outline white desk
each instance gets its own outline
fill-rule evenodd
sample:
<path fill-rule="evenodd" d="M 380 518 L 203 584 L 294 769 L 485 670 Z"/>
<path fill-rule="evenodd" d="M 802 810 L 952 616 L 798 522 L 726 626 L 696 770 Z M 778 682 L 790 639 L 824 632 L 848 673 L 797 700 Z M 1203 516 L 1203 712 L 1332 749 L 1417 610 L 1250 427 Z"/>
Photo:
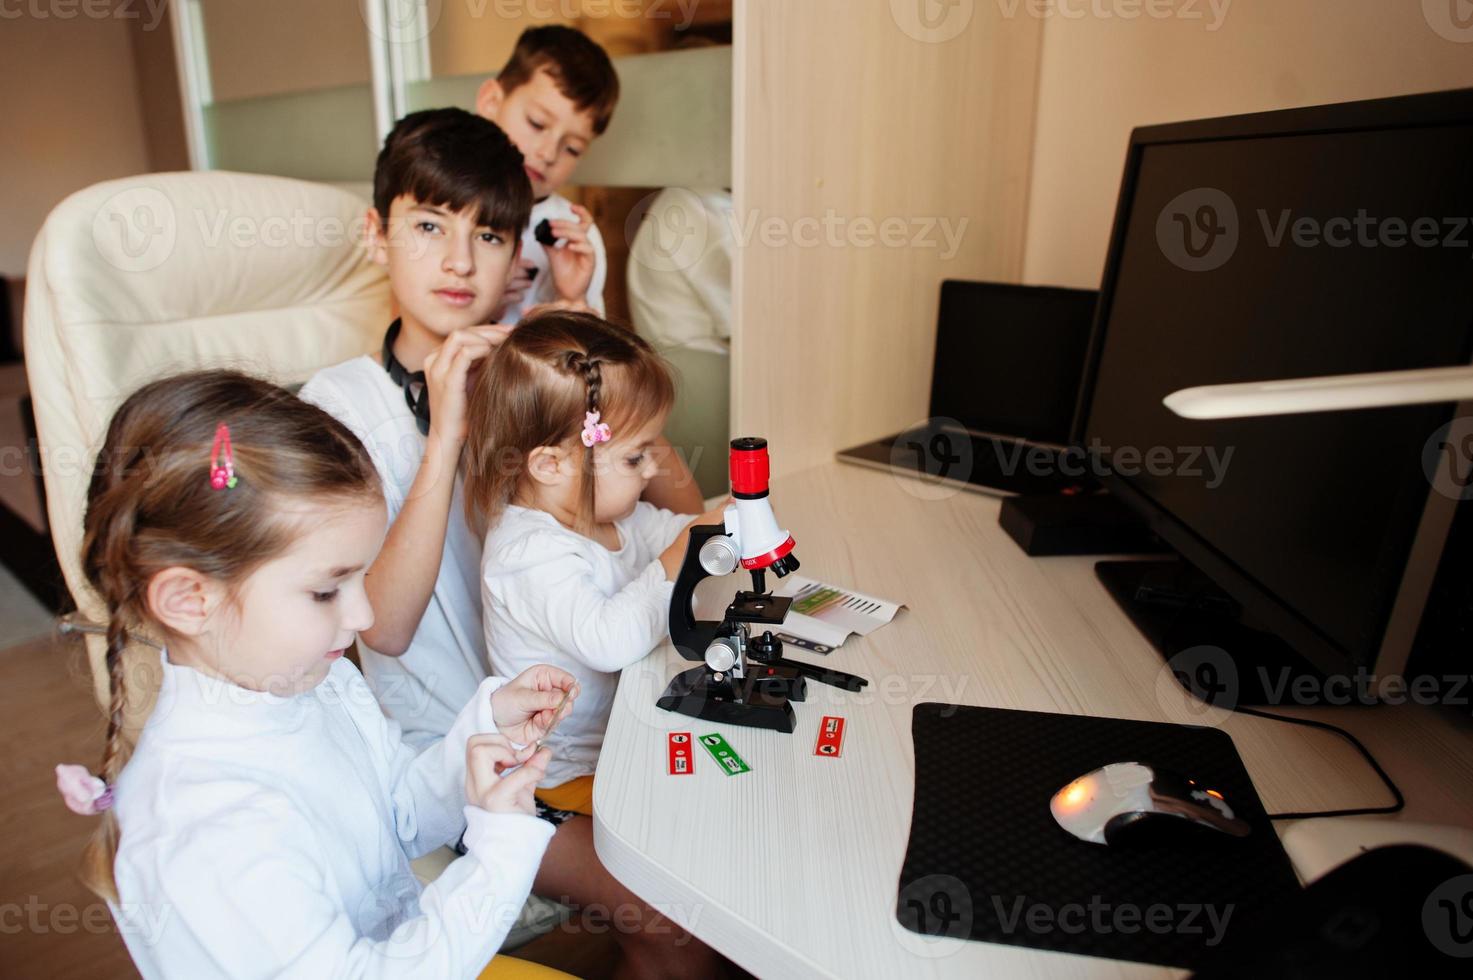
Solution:
<path fill-rule="evenodd" d="M 691 666 L 667 645 L 623 673 L 595 785 L 597 854 L 618 879 L 746 969 L 763 978 L 814 976 L 906 978 L 980 976 L 1167 976 L 1175 972 L 1145 965 L 917 935 L 895 922 L 898 875 L 908 839 L 913 787 L 911 705 L 933 701 L 1199 724 L 1215 722 L 1176 685 L 1158 656 L 1093 577 L 1093 558 L 1030 559 L 998 528 L 996 499 L 930 487 L 887 474 L 831 462 L 774 482 L 772 500 L 781 525 L 793 531 L 804 573 L 908 604 L 895 622 L 831 654 L 831 665 L 869 677 L 872 686 L 855 695 L 812 682 L 791 736 L 710 722 L 662 711 L 653 704 L 670 676 Z M 1399 783 L 1408 799 L 1403 821 L 1473 824 L 1473 724 L 1446 712 L 1400 706 L 1299 711 L 1352 729 Z M 1352 748 L 1336 735 L 1244 716 L 1219 719 L 1235 741 L 1268 811 L 1340 808 L 1389 802 L 1385 789 Z M 721 731 L 754 771 L 729 778 L 698 748 L 694 776 L 665 775 L 667 731 Z M 818 718 L 827 712 L 849 720 L 842 759 L 819 759 L 812 754 Z M 727 599 L 745 576 L 702 582 Z"/>

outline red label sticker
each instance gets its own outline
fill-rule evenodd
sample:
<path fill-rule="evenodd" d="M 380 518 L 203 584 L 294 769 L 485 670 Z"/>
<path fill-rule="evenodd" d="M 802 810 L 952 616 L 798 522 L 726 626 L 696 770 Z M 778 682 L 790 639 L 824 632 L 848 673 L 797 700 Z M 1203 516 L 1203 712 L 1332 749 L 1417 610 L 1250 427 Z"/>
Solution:
<path fill-rule="evenodd" d="M 837 757 L 841 756 L 845 725 L 845 719 L 837 716 L 824 716 L 821 720 L 814 750 L 814 754 L 820 756 Z"/>
<path fill-rule="evenodd" d="M 675 732 L 668 735 L 668 774 L 673 775 L 684 775 L 693 773 L 692 737 L 690 732 Z"/>

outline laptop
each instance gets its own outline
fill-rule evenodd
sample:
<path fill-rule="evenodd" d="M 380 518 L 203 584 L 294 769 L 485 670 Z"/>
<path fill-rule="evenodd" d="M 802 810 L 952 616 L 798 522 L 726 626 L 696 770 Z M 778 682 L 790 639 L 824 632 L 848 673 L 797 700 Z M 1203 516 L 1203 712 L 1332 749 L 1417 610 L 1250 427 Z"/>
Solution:
<path fill-rule="evenodd" d="M 1098 291 L 952 280 L 942 282 L 928 421 L 917 427 L 839 452 L 840 461 L 896 472 L 973 491 L 1002 496 L 1082 492 L 1094 485 L 1075 457 L 1068 466 L 1062 455 L 1068 447 Z"/>

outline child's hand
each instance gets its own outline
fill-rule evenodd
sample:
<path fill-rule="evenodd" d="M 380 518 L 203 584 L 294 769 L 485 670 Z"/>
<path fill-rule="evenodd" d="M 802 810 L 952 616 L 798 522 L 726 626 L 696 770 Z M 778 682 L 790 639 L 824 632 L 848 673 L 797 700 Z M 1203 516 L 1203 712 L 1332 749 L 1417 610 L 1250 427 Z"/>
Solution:
<path fill-rule="evenodd" d="M 470 374 L 473 366 L 488 355 L 506 339 L 513 327 L 504 325 L 464 327 L 453 331 L 438 348 L 427 356 L 424 363 L 427 393 L 430 400 L 430 435 L 438 437 L 448 448 L 457 452 L 465 440 L 467 427 L 466 410 Z"/>
<path fill-rule="evenodd" d="M 517 743 L 530 743 L 544 736 L 561 717 L 566 717 L 578 695 L 576 678 L 566 671 L 547 665 L 537 665 L 526 670 L 491 694 L 492 715 L 498 730 Z M 573 692 L 563 705 L 564 693 Z M 554 713 L 561 703 L 563 708 L 555 718 Z"/>
<path fill-rule="evenodd" d="M 513 308 L 520 304 L 535 278 L 539 268 L 535 263 L 525 258 L 520 258 L 503 292 L 502 301 L 495 318 L 499 321 L 505 318 Z"/>
<path fill-rule="evenodd" d="M 734 497 L 728 496 L 713 508 L 708 510 L 704 513 L 696 516 L 689 521 L 682 533 L 688 533 L 692 527 L 701 525 L 718 524 L 724 524 L 724 512 L 733 502 Z"/>
<path fill-rule="evenodd" d="M 491 813 L 519 813 L 535 815 L 534 790 L 544 775 L 552 753 L 546 749 L 535 751 L 529 745 L 519 752 L 501 734 L 477 734 L 467 740 L 466 777 L 466 797 L 468 802 Z"/>
<path fill-rule="evenodd" d="M 660 560 L 666 571 L 668 580 L 673 582 L 677 578 L 689 544 L 691 528 L 699 525 L 724 524 L 724 512 L 733 500 L 729 496 L 716 507 L 692 519 L 682 530 L 673 542 L 660 556 Z"/>
<path fill-rule="evenodd" d="M 569 300 L 561 299 L 538 304 L 524 311 L 524 319 L 532 317 L 544 312 L 558 310 L 587 313 L 597 315 L 597 311 L 588 304 L 582 300 Z"/>
<path fill-rule="evenodd" d="M 591 212 L 578 205 L 571 205 L 578 221 L 550 220 L 550 230 L 562 243 L 546 250 L 555 289 L 560 299 L 583 301 L 587 294 L 595 269 L 596 255 L 588 234 L 593 222 Z"/>

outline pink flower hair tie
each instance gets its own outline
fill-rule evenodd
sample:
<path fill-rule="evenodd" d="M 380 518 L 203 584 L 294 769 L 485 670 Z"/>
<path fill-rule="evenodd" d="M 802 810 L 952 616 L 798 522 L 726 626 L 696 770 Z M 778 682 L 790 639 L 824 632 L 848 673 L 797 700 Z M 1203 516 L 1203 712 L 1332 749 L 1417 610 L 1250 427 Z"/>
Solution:
<path fill-rule="evenodd" d="M 581 435 L 582 442 L 587 447 L 593 447 L 596 443 L 606 442 L 611 439 L 611 430 L 608 424 L 600 422 L 600 412 L 586 412 L 584 424 Z"/>
<path fill-rule="evenodd" d="M 84 766 L 72 764 L 58 764 L 56 770 L 57 788 L 68 808 L 81 815 L 88 816 L 98 815 L 113 805 L 113 789 L 100 778 L 93 776 Z"/>

